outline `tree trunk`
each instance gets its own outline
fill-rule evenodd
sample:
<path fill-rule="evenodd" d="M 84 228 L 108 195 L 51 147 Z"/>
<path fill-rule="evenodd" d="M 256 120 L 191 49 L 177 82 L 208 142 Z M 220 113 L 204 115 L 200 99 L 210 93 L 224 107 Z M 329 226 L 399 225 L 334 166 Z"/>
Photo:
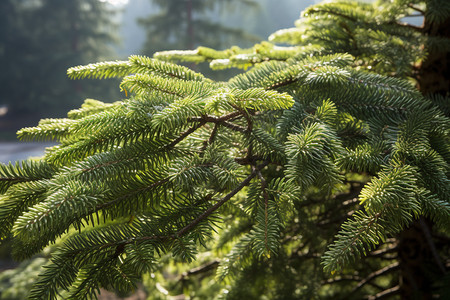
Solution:
<path fill-rule="evenodd" d="M 432 47 L 428 49 L 429 53 L 427 57 L 418 67 L 417 77 L 419 90 L 425 95 L 430 94 L 435 94 L 448 95 L 450 88 L 450 53 L 437 47 Z M 431 38 L 450 38 L 450 19 L 440 24 L 436 24 L 429 22 L 425 18 L 423 26 L 423 33 Z"/>
<path fill-rule="evenodd" d="M 400 270 L 400 291 L 401 299 L 432 299 L 432 280 L 430 277 L 431 273 L 429 267 L 434 263 L 430 260 L 432 256 L 429 245 L 426 240 L 424 232 L 420 225 L 420 221 L 415 221 L 409 228 L 401 233 L 399 237 L 399 248 Z"/>

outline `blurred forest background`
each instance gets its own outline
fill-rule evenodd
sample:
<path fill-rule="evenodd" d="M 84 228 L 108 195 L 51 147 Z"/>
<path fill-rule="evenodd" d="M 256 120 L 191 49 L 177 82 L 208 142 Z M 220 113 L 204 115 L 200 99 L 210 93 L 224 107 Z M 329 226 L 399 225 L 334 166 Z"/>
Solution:
<path fill-rule="evenodd" d="M 123 97 L 117 87 L 117 82 L 92 80 L 70 81 L 65 74 L 68 67 L 106 60 L 122 60 L 133 54 L 152 56 L 155 51 L 179 49 L 194 49 L 200 45 L 221 49 L 236 45 L 246 48 L 258 41 L 267 39 L 268 35 L 278 29 L 292 26 L 302 10 L 318 1 L 310 0 L 165 0 L 1 0 L 0 5 L 0 66 L 0 141 L 11 141 L 16 139 L 15 132 L 22 127 L 36 125 L 40 118 L 64 117 L 68 110 L 79 107 L 85 98 L 93 98 L 108 102 L 116 101 Z M 223 80 L 232 74 L 208 72 L 207 76 Z M 199 65 L 200 71 L 207 70 Z"/>

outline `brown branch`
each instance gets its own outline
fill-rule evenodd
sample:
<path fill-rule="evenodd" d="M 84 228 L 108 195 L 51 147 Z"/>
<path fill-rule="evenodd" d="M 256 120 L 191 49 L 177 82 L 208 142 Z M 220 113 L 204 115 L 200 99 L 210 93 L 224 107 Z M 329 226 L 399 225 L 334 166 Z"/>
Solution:
<path fill-rule="evenodd" d="M 238 112 L 234 112 L 224 116 L 220 117 L 216 117 L 207 115 L 199 117 L 193 117 L 188 119 L 188 121 L 193 122 L 206 122 L 223 125 L 223 126 L 231 129 L 235 131 L 244 132 L 247 130 L 243 127 L 226 121 L 242 116 L 243 112 L 239 111 Z"/>
<path fill-rule="evenodd" d="M 208 146 L 212 144 L 217 134 L 218 129 L 219 125 L 216 123 L 214 126 L 214 127 L 208 140 L 203 142 L 203 145 L 200 150 L 201 156 L 203 156 L 204 152 Z"/>
<path fill-rule="evenodd" d="M 198 274 L 207 272 L 216 268 L 220 262 L 220 260 L 216 259 L 212 261 L 198 267 L 194 268 L 182 273 L 179 280 L 182 281 L 184 280 L 191 275 L 196 275 Z"/>
<path fill-rule="evenodd" d="M 416 26 L 408 23 L 402 23 L 396 22 L 395 24 L 401 27 L 408 28 L 412 29 L 418 32 L 423 32 L 424 30 L 424 28 L 420 26 Z"/>
<path fill-rule="evenodd" d="M 199 216 L 193 221 L 177 232 L 174 236 L 176 238 L 180 237 L 188 232 L 210 215 L 216 210 L 230 199 L 246 186 L 249 184 L 252 179 L 256 176 L 259 171 L 270 163 L 266 161 L 260 165 L 255 168 L 255 170 L 234 189 L 215 204 L 208 209 Z"/>
<path fill-rule="evenodd" d="M 257 174 L 261 182 L 261 187 L 263 194 L 264 199 L 265 219 L 265 245 L 266 249 L 269 249 L 268 244 L 268 237 L 267 233 L 268 221 L 268 206 L 269 196 L 267 191 L 267 187 L 268 185 L 266 180 L 262 175 L 260 171 L 258 169 Z"/>
<path fill-rule="evenodd" d="M 350 292 L 349 296 L 353 294 L 363 287 L 364 285 L 368 283 L 372 280 L 378 277 L 386 274 L 400 268 L 400 266 L 399 262 L 394 263 L 374 272 L 370 274 L 364 279 L 360 281 L 354 289 Z"/>
<path fill-rule="evenodd" d="M 422 14 L 423 15 L 425 15 L 425 11 L 417 7 L 410 3 L 406 5 L 408 6 L 408 7 Z"/>
<path fill-rule="evenodd" d="M 399 287 L 398 285 L 393 287 L 376 294 L 377 295 L 372 296 L 368 296 L 367 300 L 376 300 L 388 298 L 392 296 L 400 293 L 400 285 Z"/>
<path fill-rule="evenodd" d="M 248 130 L 243 127 L 229 122 L 221 122 L 223 123 L 219 123 L 223 126 L 235 131 L 241 132 L 245 132 Z"/>
<path fill-rule="evenodd" d="M 166 146 L 166 148 L 172 148 L 187 137 L 188 136 L 199 128 L 206 124 L 206 121 L 204 120 L 199 120 L 201 121 L 197 124 L 193 126 L 184 132 L 176 139 Z"/>
<path fill-rule="evenodd" d="M 202 120 L 207 122 L 218 123 L 226 121 L 231 120 L 242 115 L 242 113 L 241 111 L 237 111 L 226 115 L 225 115 L 221 117 L 217 117 L 208 115 L 204 115 L 200 117 L 194 117 L 188 118 L 188 121 L 192 121 L 198 122 L 202 121 Z"/>
<path fill-rule="evenodd" d="M 220 121 L 226 121 L 237 117 L 242 115 L 242 112 L 238 111 L 231 113 L 227 115 L 223 116 L 217 119 Z"/>
<path fill-rule="evenodd" d="M 368 254 L 368 256 L 373 257 L 383 257 L 387 254 L 389 254 L 397 251 L 398 249 L 398 242 L 396 242 L 391 246 L 386 248 L 373 251 Z M 394 259 L 392 258 L 388 257 L 390 258 L 388 259 Z"/>
<path fill-rule="evenodd" d="M 335 278 L 332 278 L 325 281 L 322 281 L 322 284 L 332 284 L 341 282 L 346 281 L 359 281 L 363 279 L 360 276 L 356 275 L 343 275 Z M 383 290 L 383 288 L 378 285 L 374 283 L 370 283 L 369 281 L 368 285 L 369 284 L 376 288 L 380 290 Z M 342 299 L 347 299 L 348 294 L 345 298 Z"/>
<path fill-rule="evenodd" d="M 428 244 L 434 259 L 441 272 L 444 274 L 446 273 L 446 269 L 442 262 L 438 253 L 435 245 L 432 239 L 432 237 L 430 231 L 428 227 L 422 218 L 420 219 L 419 220 L 420 228 L 421 228 L 426 240 Z"/>

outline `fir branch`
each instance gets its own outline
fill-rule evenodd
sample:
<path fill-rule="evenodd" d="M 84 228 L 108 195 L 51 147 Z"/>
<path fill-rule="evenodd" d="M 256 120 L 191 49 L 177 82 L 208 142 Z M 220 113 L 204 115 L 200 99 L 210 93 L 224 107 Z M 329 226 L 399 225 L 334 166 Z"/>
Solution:
<path fill-rule="evenodd" d="M 264 202 L 264 228 L 265 226 L 264 235 L 264 242 L 266 251 L 265 251 L 269 256 L 271 251 L 270 252 L 271 247 L 269 247 L 268 238 L 268 234 L 269 222 L 268 217 L 269 219 L 268 213 L 269 215 L 269 195 L 267 189 L 268 185 L 266 180 L 265 179 L 262 175 L 260 171 L 258 171 L 257 174 L 261 182 L 261 188 L 263 196 Z"/>
<path fill-rule="evenodd" d="M 155 72 L 161 75 L 165 75 L 171 78 L 175 78 L 184 80 L 201 81 L 207 80 L 203 75 L 192 70 L 186 67 L 162 61 L 156 59 L 152 59 L 144 56 L 133 55 L 129 57 L 130 63 L 134 66 L 136 66 L 136 73 L 148 73 Z"/>
<path fill-rule="evenodd" d="M 181 135 L 166 146 L 166 149 L 170 149 L 174 147 L 198 129 L 206 124 L 206 121 L 204 120 L 200 120 L 199 123 L 193 126 L 187 130 L 182 133 L 181 134 Z"/>
<path fill-rule="evenodd" d="M 192 222 L 182 229 L 176 233 L 176 237 L 179 237 L 186 233 L 210 215 L 229 200 L 242 189 L 249 184 L 252 179 L 258 174 L 256 173 L 266 166 L 270 163 L 266 161 L 256 167 L 255 170 L 234 189 L 203 213 L 199 216 Z"/>
<path fill-rule="evenodd" d="M 132 64 L 128 61 L 111 61 L 109 62 L 105 62 L 90 64 L 85 66 L 81 66 L 73 67 L 68 69 L 67 74 L 71 79 L 96 78 L 103 79 L 101 78 L 106 78 L 123 77 L 133 72 Z"/>

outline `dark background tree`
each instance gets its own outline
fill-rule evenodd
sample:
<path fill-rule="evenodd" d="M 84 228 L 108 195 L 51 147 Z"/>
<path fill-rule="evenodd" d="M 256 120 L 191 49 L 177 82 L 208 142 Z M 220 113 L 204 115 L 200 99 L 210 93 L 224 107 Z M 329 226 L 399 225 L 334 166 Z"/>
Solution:
<path fill-rule="evenodd" d="M 140 24 L 146 29 L 147 34 L 147 38 L 142 54 L 151 55 L 157 51 L 181 49 L 193 49 L 201 45 L 210 47 L 219 48 L 229 47 L 234 44 L 238 44 L 244 46 L 251 46 L 257 37 L 251 35 L 241 28 L 224 24 L 220 22 L 220 14 L 224 14 L 226 10 L 236 10 L 239 5 L 241 9 L 250 10 L 255 9 L 258 5 L 256 1 L 251 1 L 229 0 L 223 1 L 201 0 L 188 0 L 184 1 L 170 0 L 166 1 L 162 0 L 153 0 L 152 2 L 158 7 L 159 13 L 140 20 Z"/>
<path fill-rule="evenodd" d="M 41 117 L 62 116 L 69 109 L 79 106 L 80 100 L 88 96 L 93 98 L 98 97 L 106 101 L 110 101 L 112 97 L 117 98 L 118 92 L 110 89 L 108 83 L 80 82 L 74 82 L 69 80 L 66 75 L 67 68 L 74 65 L 84 64 L 102 59 L 110 59 L 112 54 L 111 46 L 115 41 L 113 30 L 115 25 L 112 16 L 113 12 L 103 3 L 97 0 L 60 1 L 56 0 L 25 0 L 19 1 L 5 0 L 0 2 L 0 10 L 4 16 L 0 21 L 0 64 L 2 68 L 0 72 L 0 104 L 8 109 L 7 115 L 1 118 L 1 130 L 12 129 L 17 129 L 25 125 L 35 124 Z"/>

